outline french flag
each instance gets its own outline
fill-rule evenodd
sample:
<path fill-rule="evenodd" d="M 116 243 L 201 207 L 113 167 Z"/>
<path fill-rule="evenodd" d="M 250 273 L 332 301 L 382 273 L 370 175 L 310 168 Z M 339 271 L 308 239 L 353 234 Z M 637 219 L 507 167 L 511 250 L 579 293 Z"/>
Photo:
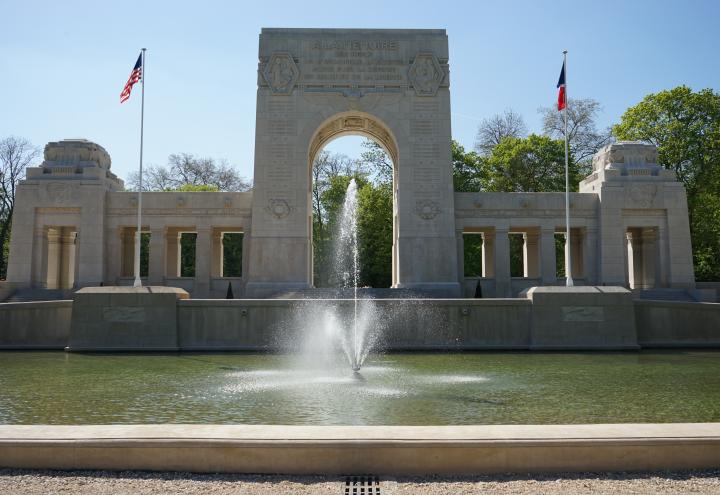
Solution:
<path fill-rule="evenodd" d="M 566 98 L 565 65 L 564 61 L 563 64 L 559 79 L 557 84 L 557 88 L 559 88 L 558 99 L 558 112 L 566 108 L 566 102 L 567 102 Z"/>

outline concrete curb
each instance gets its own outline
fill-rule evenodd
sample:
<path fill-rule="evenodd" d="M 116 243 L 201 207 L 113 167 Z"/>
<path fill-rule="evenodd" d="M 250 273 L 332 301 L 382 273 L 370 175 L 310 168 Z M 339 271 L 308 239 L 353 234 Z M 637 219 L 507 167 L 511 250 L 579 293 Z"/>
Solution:
<path fill-rule="evenodd" d="M 623 471 L 710 468 L 720 464 L 720 423 L 680 424 L 436 426 L 277 426 L 255 425 L 96 425 L 82 426 L 10 425 L 0 426 L 0 467 L 47 469 L 91 469 L 298 474 L 472 474 L 508 472 Z"/>

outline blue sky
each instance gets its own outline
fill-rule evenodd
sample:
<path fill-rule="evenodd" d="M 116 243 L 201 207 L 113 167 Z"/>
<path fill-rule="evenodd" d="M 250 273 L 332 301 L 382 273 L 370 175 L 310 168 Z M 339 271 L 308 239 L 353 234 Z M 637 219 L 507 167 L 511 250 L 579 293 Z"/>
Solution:
<path fill-rule="evenodd" d="M 537 108 L 553 104 L 563 48 L 568 50 L 568 89 L 570 97 L 595 97 L 604 107 L 599 123 L 603 127 L 616 122 L 625 110 L 647 94 L 685 84 L 695 89 L 710 87 L 720 91 L 720 0 L 650 1 L 444 1 L 287 2 L 149 1 L 144 2 L 0 0 L 3 21 L 0 31 L 0 136 L 23 135 L 38 145 L 63 138 L 84 137 L 102 144 L 111 154 L 113 171 L 123 178 L 138 165 L 140 94 L 121 106 L 118 97 L 141 47 L 148 47 L 146 99 L 145 164 L 165 164 L 170 153 L 185 152 L 229 160 L 247 177 L 252 178 L 258 37 L 261 27 L 409 28 L 445 28 L 449 35 L 453 137 L 471 149 L 479 121 L 509 107 L 524 116 L 531 132 L 541 129 Z M 358 149 L 356 139 L 332 142 L 331 149 L 352 154 Z"/>

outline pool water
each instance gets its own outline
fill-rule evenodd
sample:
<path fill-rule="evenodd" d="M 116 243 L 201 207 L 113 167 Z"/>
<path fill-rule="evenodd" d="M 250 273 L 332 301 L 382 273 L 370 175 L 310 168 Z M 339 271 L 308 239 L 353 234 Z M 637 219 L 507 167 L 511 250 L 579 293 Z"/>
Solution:
<path fill-rule="evenodd" d="M 343 425 L 556 424 L 646 422 L 720 422 L 720 351 L 683 351 L 616 353 L 470 353 L 448 354 L 423 353 L 371 355 L 358 376 L 343 365 L 317 367 L 315 361 L 284 355 L 260 354 L 80 354 L 27 352 L 0 352 L 0 424 L 232 423 L 267 424 Z"/>

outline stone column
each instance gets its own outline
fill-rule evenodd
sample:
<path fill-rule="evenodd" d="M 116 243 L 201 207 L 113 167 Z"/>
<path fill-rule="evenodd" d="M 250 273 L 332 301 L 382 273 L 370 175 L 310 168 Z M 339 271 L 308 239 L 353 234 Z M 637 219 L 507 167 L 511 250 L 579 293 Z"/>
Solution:
<path fill-rule="evenodd" d="M 212 259 L 210 276 L 216 278 L 223 277 L 223 263 L 224 259 L 223 238 L 224 234 L 220 231 L 213 231 L 212 238 Z"/>
<path fill-rule="evenodd" d="M 642 270 L 643 266 L 642 259 L 642 239 L 639 232 L 634 229 L 628 231 L 626 234 L 627 243 L 628 275 L 628 284 L 631 289 L 641 288 L 643 279 Z"/>
<path fill-rule="evenodd" d="M 543 285 L 556 285 L 557 281 L 557 266 L 555 242 L 555 228 L 544 227 L 541 229 L 540 240 L 541 264 L 541 279 Z"/>
<path fill-rule="evenodd" d="M 482 277 L 487 278 L 494 278 L 495 274 L 494 266 L 495 252 L 495 232 L 482 232 Z"/>
<path fill-rule="evenodd" d="M 167 230 L 166 236 L 167 244 L 166 248 L 167 252 L 166 257 L 166 277 L 180 277 L 180 233 L 175 230 Z"/>
<path fill-rule="evenodd" d="M 134 277 L 134 258 L 135 228 L 124 228 L 122 231 L 122 262 L 121 277 Z"/>
<path fill-rule="evenodd" d="M 583 239 L 584 237 L 582 229 L 576 228 L 571 228 L 570 239 L 571 261 L 571 272 L 573 278 L 585 278 L 584 267 Z"/>
<path fill-rule="evenodd" d="M 148 285 L 164 285 L 164 280 L 166 265 L 165 228 L 150 228 L 149 258 Z"/>
<path fill-rule="evenodd" d="M 47 240 L 47 233 L 48 229 L 44 227 L 35 228 L 32 246 L 32 286 L 37 287 L 45 287 L 47 282 Z"/>
<path fill-rule="evenodd" d="M 657 275 L 658 271 L 657 267 L 658 263 L 657 242 L 657 231 L 653 228 L 643 228 L 641 232 L 642 266 L 642 286 L 647 289 L 656 287 Z"/>
<path fill-rule="evenodd" d="M 506 228 L 495 228 L 495 287 L 496 297 L 511 297 L 511 280 L 510 261 L 509 238 L 509 230 Z"/>
<path fill-rule="evenodd" d="M 598 285 L 597 268 L 598 263 L 597 256 L 597 229 L 593 227 L 586 228 L 583 246 L 583 266 L 586 282 L 587 280 L 588 285 Z"/>
<path fill-rule="evenodd" d="M 59 288 L 59 277 L 61 246 L 61 235 L 59 229 L 51 228 L 47 232 L 47 260 L 48 258 L 45 283 L 45 287 L 49 289 L 55 289 Z"/>
<path fill-rule="evenodd" d="M 525 232 L 523 235 L 523 257 L 524 277 L 529 278 L 537 278 L 540 276 L 539 259 L 538 253 L 539 247 L 538 240 L 539 236 L 537 232 Z"/>
<path fill-rule="evenodd" d="M 658 258 L 656 277 L 656 287 L 669 287 L 669 251 L 667 229 L 662 223 L 658 228 L 658 232 L 656 239 Z"/>
<path fill-rule="evenodd" d="M 72 288 L 75 280 L 75 261 L 76 256 L 75 249 L 75 232 L 72 232 L 66 227 L 61 230 L 59 241 L 59 281 L 58 286 L 62 289 L 67 289 Z"/>
<path fill-rule="evenodd" d="M 212 232 L 211 228 L 205 227 L 197 228 L 197 233 L 195 251 L 195 276 L 193 292 L 193 296 L 197 298 L 208 298 L 210 294 L 210 279 Z"/>
<path fill-rule="evenodd" d="M 461 297 L 464 297 L 465 288 L 464 277 L 465 279 L 464 268 L 464 238 L 462 229 L 456 229 L 456 244 L 457 248 L 458 270 L 458 277 L 460 285 L 461 291 Z"/>
<path fill-rule="evenodd" d="M 105 263 L 106 267 L 106 272 L 105 281 L 107 285 L 115 285 L 121 272 L 121 257 L 122 229 L 112 228 L 107 227 L 105 233 L 107 258 Z"/>

